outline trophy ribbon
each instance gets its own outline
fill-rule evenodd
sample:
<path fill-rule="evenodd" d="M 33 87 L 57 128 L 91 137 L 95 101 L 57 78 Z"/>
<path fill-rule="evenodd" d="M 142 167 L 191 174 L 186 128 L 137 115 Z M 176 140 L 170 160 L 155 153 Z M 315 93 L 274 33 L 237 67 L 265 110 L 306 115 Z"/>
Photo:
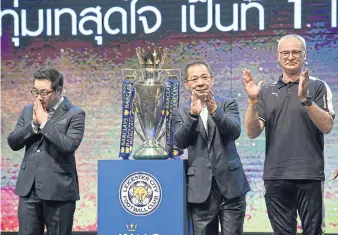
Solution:
<path fill-rule="evenodd" d="M 133 104 L 134 88 L 133 83 L 129 81 L 125 80 L 123 81 L 122 90 L 122 121 L 121 130 L 120 153 L 120 157 L 127 160 L 131 154 L 133 146 L 134 120 Z"/>
<path fill-rule="evenodd" d="M 183 154 L 183 150 L 180 149 L 175 145 L 174 140 L 174 135 L 173 137 L 174 132 L 171 118 L 173 110 L 178 107 L 179 103 L 179 81 L 176 79 L 170 79 L 166 82 L 165 97 L 165 98 L 170 100 L 166 100 L 165 104 L 166 126 L 166 143 L 168 150 L 170 159 L 179 159 L 179 156 Z"/>
<path fill-rule="evenodd" d="M 169 152 L 170 157 L 174 159 L 180 159 L 180 155 L 184 154 L 183 153 L 183 150 L 177 147 L 174 142 L 174 132 L 172 122 L 172 118 L 171 118 L 173 110 L 175 110 L 179 105 L 179 81 L 176 79 L 171 79 L 172 85 L 171 84 L 172 93 L 171 91 L 172 94 L 171 99 L 172 97 L 171 104 L 172 102 L 170 113 L 169 120 L 170 118 L 170 144 L 171 148 Z"/>

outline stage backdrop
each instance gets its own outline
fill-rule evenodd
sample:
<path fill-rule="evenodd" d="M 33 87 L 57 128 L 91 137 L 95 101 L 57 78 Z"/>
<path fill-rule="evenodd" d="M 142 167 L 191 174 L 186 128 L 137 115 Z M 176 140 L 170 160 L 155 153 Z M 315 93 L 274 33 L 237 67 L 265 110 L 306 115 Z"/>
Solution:
<path fill-rule="evenodd" d="M 139 0 L 80 0 L 2 0 L 1 21 L 1 50 L 2 54 L 1 87 L 1 230 L 6 231 L 18 231 L 17 210 L 18 197 L 14 195 L 14 188 L 24 151 L 14 152 L 8 147 L 6 138 L 14 126 L 22 108 L 34 100 L 30 93 L 33 72 L 43 65 L 50 65 L 62 72 L 65 78 L 64 95 L 86 111 L 86 130 L 84 139 L 76 154 L 80 185 L 81 199 L 77 204 L 74 227 L 76 231 L 96 231 L 97 159 L 118 159 L 121 122 L 121 68 L 138 68 L 134 48 L 158 45 L 170 48 L 169 56 L 164 67 L 183 68 L 188 61 L 198 59 L 208 60 L 213 69 L 216 80 L 214 90 L 216 95 L 235 97 L 239 103 L 242 125 L 242 134 L 236 142 L 252 190 L 247 196 L 247 210 L 245 220 L 245 231 L 271 231 L 264 203 L 262 181 L 265 142 L 263 133 L 259 138 L 251 140 L 246 136 L 243 123 L 247 99 L 241 84 L 242 71 L 245 67 L 252 71 L 256 81 L 263 79 L 267 85 L 275 81 L 281 72 L 276 60 L 277 43 L 280 37 L 288 33 L 297 33 L 306 37 L 308 50 L 307 63 L 311 75 L 325 80 L 332 89 L 335 109 L 338 113 L 337 97 L 338 87 L 338 59 L 337 0 L 281 0 L 277 1 L 263 0 L 252 1 L 210 0 L 155 0 L 151 1 Z M 325 185 L 326 226 L 328 232 L 338 232 L 338 181 L 330 179 L 334 169 L 338 167 L 338 125 L 336 117 L 334 130 L 325 137 L 325 171 L 327 178 Z M 182 86 L 181 91 L 181 103 L 188 100 L 189 96 Z"/>

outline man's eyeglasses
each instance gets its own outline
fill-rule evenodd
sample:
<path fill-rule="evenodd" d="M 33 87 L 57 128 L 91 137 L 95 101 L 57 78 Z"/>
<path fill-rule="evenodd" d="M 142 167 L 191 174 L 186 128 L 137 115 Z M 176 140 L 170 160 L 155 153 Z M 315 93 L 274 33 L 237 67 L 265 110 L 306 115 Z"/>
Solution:
<path fill-rule="evenodd" d="M 54 93 L 54 90 L 50 91 L 41 91 L 39 92 L 38 90 L 34 89 L 32 89 L 31 92 L 32 95 L 36 97 L 40 96 L 39 95 L 43 98 L 45 98 L 51 94 L 53 91 Z"/>
<path fill-rule="evenodd" d="M 203 75 L 201 76 L 197 77 L 199 76 L 190 77 L 192 78 L 186 80 L 186 81 L 197 82 L 200 78 L 204 81 L 207 81 L 214 76 L 210 75 L 209 76 L 207 75 Z"/>
<path fill-rule="evenodd" d="M 303 51 L 303 50 L 301 51 L 281 51 L 279 52 L 282 58 L 285 59 L 289 57 L 291 53 L 293 57 L 298 58 L 299 58 Z"/>

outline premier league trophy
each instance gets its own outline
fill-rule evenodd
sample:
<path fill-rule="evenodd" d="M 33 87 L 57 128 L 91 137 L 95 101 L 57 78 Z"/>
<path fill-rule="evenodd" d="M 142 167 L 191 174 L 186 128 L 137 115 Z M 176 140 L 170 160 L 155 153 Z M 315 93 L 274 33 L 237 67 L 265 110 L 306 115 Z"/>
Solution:
<path fill-rule="evenodd" d="M 168 51 L 167 48 L 156 47 L 146 49 L 136 48 L 136 52 L 141 69 L 123 69 L 122 72 L 123 79 L 122 96 L 123 105 L 122 110 L 122 122 L 120 148 L 120 157 L 127 160 L 131 155 L 135 160 L 150 159 L 161 159 L 176 158 L 183 153 L 175 145 L 173 139 L 173 133 L 171 119 L 171 113 L 179 104 L 179 87 L 181 71 L 176 69 L 161 69 Z M 143 144 L 133 152 L 134 136 L 135 131 Z M 135 116 L 137 117 L 141 131 L 135 128 Z M 161 145 L 160 140 L 165 137 L 165 146 Z M 162 128 L 165 124 L 165 128 Z"/>

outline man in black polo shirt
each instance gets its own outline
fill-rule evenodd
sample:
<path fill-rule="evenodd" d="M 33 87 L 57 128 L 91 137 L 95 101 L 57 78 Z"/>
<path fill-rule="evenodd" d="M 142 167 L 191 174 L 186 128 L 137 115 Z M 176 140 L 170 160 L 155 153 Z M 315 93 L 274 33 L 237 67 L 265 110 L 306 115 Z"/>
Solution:
<path fill-rule="evenodd" d="M 277 82 L 262 87 L 262 80 L 256 86 L 250 71 L 245 69 L 243 73 L 243 84 L 248 96 L 248 106 L 245 119 L 246 131 L 249 138 L 257 138 L 265 127 L 266 143 L 266 156 L 263 175 L 265 190 L 265 199 L 269 218 L 274 234 L 296 234 L 297 216 L 297 210 L 302 223 L 303 234 L 310 235 L 322 234 L 321 228 L 323 203 L 321 185 L 321 181 L 325 180 L 324 171 L 324 142 L 323 133 L 329 133 L 333 126 L 334 115 L 331 90 L 325 82 L 310 76 L 307 71 L 302 71 L 306 58 L 306 44 L 304 39 L 297 35 L 288 35 L 281 38 L 278 45 L 278 60 L 282 69 L 282 73 Z"/>

